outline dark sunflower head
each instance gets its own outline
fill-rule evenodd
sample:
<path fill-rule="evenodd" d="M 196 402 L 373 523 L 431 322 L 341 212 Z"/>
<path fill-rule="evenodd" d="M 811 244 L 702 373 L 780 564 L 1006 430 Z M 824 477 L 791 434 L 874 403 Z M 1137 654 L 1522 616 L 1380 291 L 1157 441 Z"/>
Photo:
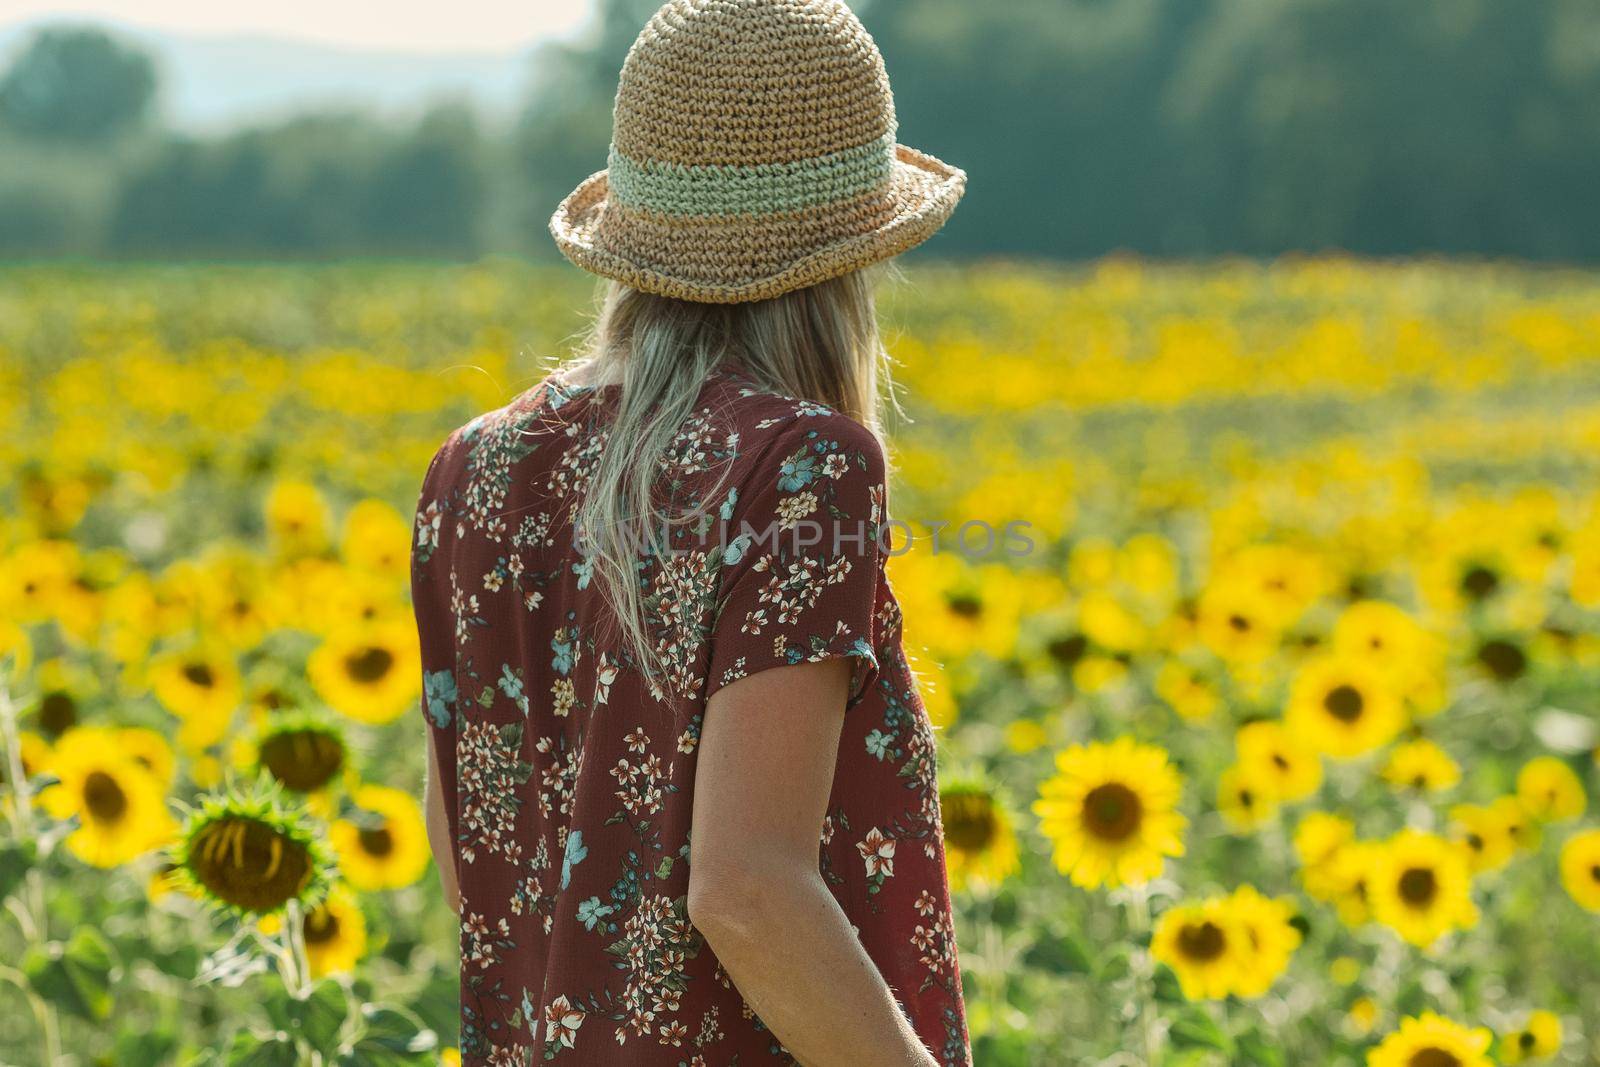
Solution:
<path fill-rule="evenodd" d="M 182 881 L 211 903 L 240 915 L 255 917 L 276 913 L 293 900 L 312 907 L 324 897 L 332 872 L 332 859 L 303 809 L 287 809 L 280 805 L 276 788 L 258 788 L 247 796 L 231 785 L 220 794 L 205 798 L 200 808 L 190 813 L 174 850 L 174 864 Z"/>
<path fill-rule="evenodd" d="M 348 753 L 343 733 L 331 722 L 313 716 L 294 716 L 274 723 L 262 733 L 257 745 L 259 768 L 289 791 L 307 793 L 323 788 L 336 780 L 348 764 Z"/>

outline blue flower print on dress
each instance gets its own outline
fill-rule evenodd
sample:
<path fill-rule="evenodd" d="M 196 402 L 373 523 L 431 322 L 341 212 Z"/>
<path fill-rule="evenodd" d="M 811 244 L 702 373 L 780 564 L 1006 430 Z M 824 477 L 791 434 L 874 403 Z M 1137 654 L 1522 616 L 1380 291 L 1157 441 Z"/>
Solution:
<path fill-rule="evenodd" d="M 440 729 L 448 728 L 453 719 L 456 703 L 459 695 L 453 671 L 447 670 L 427 671 L 424 676 L 424 688 L 427 710 L 433 725 Z"/>
<path fill-rule="evenodd" d="M 573 830 L 568 835 L 563 857 L 560 884 L 562 891 L 570 887 L 572 869 L 588 856 L 588 850 L 583 844 L 583 836 L 581 831 Z"/>
<path fill-rule="evenodd" d="M 571 635 L 572 631 L 563 628 L 557 631 L 551 642 L 551 647 L 554 653 L 552 661 L 552 669 L 557 673 L 563 676 L 570 675 L 575 662 L 574 658 L 575 642 Z"/>
<path fill-rule="evenodd" d="M 597 925 L 609 915 L 617 910 L 614 905 L 602 904 L 598 896 L 591 896 L 578 905 L 576 916 L 583 924 L 587 930 L 593 931 Z"/>
<path fill-rule="evenodd" d="M 525 717 L 530 713 L 529 701 L 525 693 L 520 671 L 514 672 L 510 665 L 503 665 L 501 677 L 498 682 L 498 688 L 506 697 L 514 702 Z"/>
<path fill-rule="evenodd" d="M 817 476 L 817 466 L 816 459 L 809 451 L 802 449 L 789 457 L 780 467 L 778 482 L 779 489 L 785 492 L 795 492 L 810 484 Z"/>

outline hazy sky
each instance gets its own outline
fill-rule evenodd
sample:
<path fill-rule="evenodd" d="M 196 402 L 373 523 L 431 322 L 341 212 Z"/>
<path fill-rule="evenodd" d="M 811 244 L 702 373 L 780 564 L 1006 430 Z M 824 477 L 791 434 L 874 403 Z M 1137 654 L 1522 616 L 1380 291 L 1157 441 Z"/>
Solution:
<path fill-rule="evenodd" d="M 589 0 L 297 0 L 0 0 L 0 27 L 48 16 L 103 18 L 141 27 L 201 34 L 267 34 L 347 46 L 428 51 L 518 52 L 537 39 L 572 32 L 588 16 Z"/>

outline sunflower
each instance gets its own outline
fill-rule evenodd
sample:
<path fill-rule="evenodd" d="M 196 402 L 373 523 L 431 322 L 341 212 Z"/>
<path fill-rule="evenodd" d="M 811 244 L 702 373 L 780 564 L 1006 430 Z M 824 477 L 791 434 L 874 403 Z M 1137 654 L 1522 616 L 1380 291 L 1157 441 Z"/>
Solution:
<path fill-rule="evenodd" d="M 1502 810 L 1492 806 L 1462 804 L 1450 808 L 1450 838 L 1464 848 L 1468 859 L 1469 869 L 1474 873 L 1497 870 L 1505 866 L 1514 854 L 1516 846 Z"/>
<path fill-rule="evenodd" d="M 332 707 L 358 721 L 376 724 L 389 722 L 403 714 L 417 697 L 420 683 L 420 660 L 415 629 L 409 621 L 395 617 L 380 622 L 347 627 L 328 637 L 309 657 L 306 671 L 318 694 Z"/>
<path fill-rule="evenodd" d="M 1354 840 L 1339 848 L 1328 864 L 1327 874 L 1330 891 L 1328 898 L 1337 910 L 1340 920 L 1351 928 L 1358 928 L 1373 920 L 1374 883 L 1379 874 L 1384 857 L 1384 846 L 1380 841 Z"/>
<path fill-rule="evenodd" d="M 258 767 L 293 793 L 311 793 L 332 783 L 347 766 L 347 750 L 342 732 L 333 724 L 310 715 L 294 715 L 272 724 L 260 734 L 256 744 L 255 761 Z"/>
<path fill-rule="evenodd" d="M 185 750 L 197 751 L 216 743 L 226 732 L 243 693 L 240 675 L 232 657 L 216 649 L 196 648 L 158 656 L 149 667 L 151 686 L 158 700 L 182 722 L 178 740 Z"/>
<path fill-rule="evenodd" d="M 1494 1067 L 1486 1053 L 1493 1036 L 1489 1030 L 1482 1028 L 1468 1028 L 1431 1012 L 1424 1012 L 1419 1016 L 1402 1019 L 1398 1030 L 1386 1037 L 1382 1043 L 1368 1053 L 1366 1067 Z"/>
<path fill-rule="evenodd" d="M 1555 1013 L 1545 1010 L 1533 1011 L 1522 1027 L 1500 1036 L 1500 1058 L 1506 1064 L 1517 1064 L 1532 1060 L 1551 1057 L 1560 1051 L 1563 1035 L 1561 1020 Z"/>
<path fill-rule="evenodd" d="M 1563 846 L 1560 857 L 1561 878 L 1564 886 L 1575 901 L 1587 910 L 1600 913 L 1600 830 L 1587 830 L 1572 837 Z"/>
<path fill-rule="evenodd" d="M 1573 819 L 1582 815 L 1586 807 L 1586 794 L 1581 780 L 1568 764 L 1555 757 L 1546 756 L 1532 759 L 1520 769 L 1516 783 L 1516 794 L 1529 816 L 1541 822 L 1553 822 Z"/>
<path fill-rule="evenodd" d="M 368 785 L 355 790 L 352 800 L 361 813 L 353 819 L 341 819 L 332 824 L 329 834 L 347 881 L 356 888 L 365 891 L 399 888 L 415 883 L 425 872 L 430 858 L 425 827 L 419 804 L 410 794 L 387 787 Z"/>
<path fill-rule="evenodd" d="M 199 808 L 189 814 L 172 855 L 183 881 L 195 894 L 225 909 L 255 918 L 280 912 L 291 899 L 310 907 L 321 901 L 331 876 L 332 862 L 304 809 L 284 809 L 273 792 L 260 787 L 246 795 L 233 790 L 204 797 Z"/>
<path fill-rule="evenodd" d="M 1364 754 L 1391 741 L 1404 724 L 1403 706 L 1392 688 L 1375 668 L 1361 660 L 1327 655 L 1306 662 L 1294 680 L 1285 717 L 1286 726 L 1295 735 L 1333 758 L 1350 758 Z"/>
<path fill-rule="evenodd" d="M 403 579 L 408 572 L 411 540 L 410 523 L 391 505 L 379 499 L 367 499 L 356 504 L 345 517 L 340 553 L 345 562 L 356 569 L 373 572 L 395 580 Z"/>
<path fill-rule="evenodd" d="M 313 977 L 351 972 L 367 951 L 368 937 L 365 917 L 354 895 L 342 886 L 332 889 L 322 903 L 305 912 L 301 924 L 306 956 Z"/>
<path fill-rule="evenodd" d="M 154 730 L 140 727 L 125 727 L 117 730 L 115 735 L 116 741 L 125 754 L 152 774 L 164 789 L 170 787 L 174 779 L 175 761 L 173 751 L 163 736 Z"/>
<path fill-rule="evenodd" d="M 1269 784 L 1273 793 L 1283 801 L 1295 801 L 1309 796 L 1321 786 L 1323 777 L 1321 762 L 1315 751 L 1295 739 L 1279 721 L 1263 720 L 1246 724 L 1234 735 L 1239 764 Z"/>
<path fill-rule="evenodd" d="M 959 891 L 966 888 L 987 889 L 997 887 L 1019 869 L 1019 853 L 1010 815 L 991 790 L 978 783 L 955 783 L 944 786 L 940 795 L 946 863 L 952 889 Z"/>
<path fill-rule="evenodd" d="M 1233 991 L 1240 979 L 1250 949 L 1248 932 L 1223 898 L 1212 898 L 1201 902 L 1180 904 L 1164 912 L 1156 923 L 1152 936 L 1151 954 L 1172 969 L 1186 998 L 1193 1000 L 1223 998 Z"/>
<path fill-rule="evenodd" d="M 1225 769 L 1219 777 L 1217 799 L 1218 809 L 1228 824 L 1237 831 L 1251 831 L 1274 819 L 1279 811 L 1280 800 L 1275 790 L 1275 783 L 1265 777 L 1258 767 L 1236 764 Z"/>
<path fill-rule="evenodd" d="M 1332 651 L 1339 655 L 1367 659 L 1381 670 L 1397 678 L 1409 677 L 1420 661 L 1433 658 L 1438 652 L 1438 642 L 1411 616 L 1397 605 L 1377 600 L 1362 600 L 1351 604 L 1341 613 L 1334 626 L 1331 636 Z"/>
<path fill-rule="evenodd" d="M 1459 765 L 1438 745 L 1428 739 L 1417 739 L 1397 745 L 1390 755 L 1383 772 L 1384 778 L 1398 789 L 1410 789 L 1419 792 L 1441 792 L 1454 787 L 1460 781 L 1461 773 Z"/>
<path fill-rule="evenodd" d="M 321 495 L 313 485 L 295 482 L 279 482 L 270 491 L 264 508 L 268 530 L 282 555 L 288 556 L 315 555 L 327 545 L 328 508 Z"/>
<path fill-rule="evenodd" d="M 1191 722 L 1203 722 L 1209 719 L 1222 703 L 1214 685 L 1202 671 L 1178 660 L 1168 660 L 1158 673 L 1155 686 L 1157 694 L 1182 718 Z"/>
<path fill-rule="evenodd" d="M 1370 896 L 1374 918 L 1396 931 L 1405 941 L 1424 948 L 1452 930 L 1470 927 L 1478 921 L 1478 911 L 1471 899 L 1471 881 L 1467 858 L 1459 845 L 1435 835 L 1406 829 L 1384 843 L 1370 881 Z"/>
<path fill-rule="evenodd" d="M 80 566 L 80 557 L 76 546 L 66 540 L 41 540 L 24 543 L 11 552 L 0 566 L 0 607 L 6 617 L 21 625 L 44 622 L 58 616 L 69 599 L 76 595 L 76 580 Z"/>
<path fill-rule="evenodd" d="M 1542 840 L 1542 832 L 1539 824 L 1533 820 L 1520 798 L 1514 794 L 1497 798 L 1490 806 L 1500 820 L 1505 832 L 1517 850 L 1528 852 L 1537 850 Z"/>
<path fill-rule="evenodd" d="M 1079 625 L 1085 636 L 1098 647 L 1113 653 L 1134 653 L 1146 648 L 1149 638 L 1148 630 L 1144 623 L 1115 596 L 1107 592 L 1097 590 L 1085 593 L 1079 601 L 1078 609 Z"/>
<path fill-rule="evenodd" d="M 1354 841 L 1355 828 L 1348 819 L 1326 812 L 1314 811 L 1306 814 L 1298 821 L 1293 838 L 1293 846 L 1300 863 L 1302 881 L 1308 895 L 1315 899 L 1330 902 L 1336 900 L 1344 885 L 1336 861 L 1342 849 Z"/>
<path fill-rule="evenodd" d="M 1271 986 L 1287 967 L 1291 957 L 1302 941 L 1302 932 L 1294 925 L 1295 909 L 1287 899 L 1266 897 L 1252 886 L 1243 885 L 1227 898 L 1229 909 L 1246 934 L 1248 951 L 1242 954 L 1233 990 L 1239 996 L 1249 998 L 1265 995 Z"/>
<path fill-rule="evenodd" d="M 1443 643 L 1398 606 L 1383 601 L 1363 600 L 1349 605 L 1336 621 L 1331 637 L 1332 652 L 1337 656 L 1363 660 L 1378 670 L 1404 699 L 1415 715 L 1425 716 L 1437 713 L 1446 704 L 1445 660 Z"/>
<path fill-rule="evenodd" d="M 1200 641 L 1228 664 L 1257 663 L 1265 659 L 1277 648 L 1282 630 L 1273 622 L 1273 612 L 1259 590 L 1241 583 L 1213 583 L 1204 588 L 1197 605 L 1197 631 Z"/>
<path fill-rule="evenodd" d="M 55 745 L 43 769 L 58 780 L 41 792 L 40 802 L 51 816 L 62 820 L 76 816 L 80 824 L 65 838 L 68 849 L 83 862 L 99 867 L 113 867 L 133 859 L 170 841 L 175 824 L 167 809 L 163 788 L 157 777 L 123 751 L 114 730 L 82 727 L 67 731 Z"/>
<path fill-rule="evenodd" d="M 1072 746 L 1056 755 L 1057 773 L 1044 781 L 1032 810 L 1041 818 L 1041 830 L 1054 842 L 1053 859 L 1058 869 L 1081 887 L 1141 885 L 1160 874 L 1166 856 L 1181 856 L 1184 851 L 1182 835 L 1187 819 L 1174 810 L 1181 795 L 1181 780 L 1164 750 L 1123 737 L 1111 742 Z"/>

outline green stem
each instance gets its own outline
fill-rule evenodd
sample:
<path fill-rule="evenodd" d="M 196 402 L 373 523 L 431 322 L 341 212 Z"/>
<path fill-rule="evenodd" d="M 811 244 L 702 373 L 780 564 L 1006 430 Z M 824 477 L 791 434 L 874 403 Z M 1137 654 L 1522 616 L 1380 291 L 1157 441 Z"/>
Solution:
<path fill-rule="evenodd" d="M 1147 945 L 1137 955 L 1134 976 L 1138 1002 L 1137 1030 L 1141 1040 L 1146 1067 L 1154 1067 L 1159 1049 L 1153 1008 L 1154 992 L 1154 960 Z M 1126 920 L 1130 935 L 1144 935 L 1152 928 L 1148 887 L 1141 885 L 1126 887 L 1127 895 Z"/>
<path fill-rule="evenodd" d="M 290 900 L 286 906 L 283 928 L 283 944 L 288 965 L 288 973 L 285 978 L 286 985 L 291 995 L 299 997 L 310 987 L 309 962 L 306 955 L 303 931 L 303 914 L 298 900 Z"/>
<path fill-rule="evenodd" d="M 33 798 L 23 765 L 16 709 L 11 696 L 8 672 L 0 673 L 0 733 L 4 741 L 7 777 L 11 785 L 11 802 L 7 810 L 15 838 L 20 842 L 32 842 L 36 839 L 32 808 Z M 49 936 L 43 880 L 38 867 L 29 868 L 24 880 L 25 897 L 17 899 L 13 908 L 26 937 L 41 949 Z M 34 1012 L 44 1048 L 44 1065 L 54 1067 L 61 1059 L 59 1028 L 53 1006 L 38 996 L 21 972 L 10 972 L 18 978 Z"/>

